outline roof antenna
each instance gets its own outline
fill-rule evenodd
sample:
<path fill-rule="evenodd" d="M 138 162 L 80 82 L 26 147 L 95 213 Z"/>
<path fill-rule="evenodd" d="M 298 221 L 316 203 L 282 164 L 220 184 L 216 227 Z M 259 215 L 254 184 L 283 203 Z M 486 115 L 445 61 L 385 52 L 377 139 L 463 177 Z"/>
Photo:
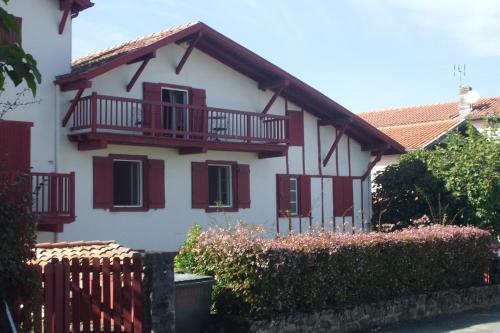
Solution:
<path fill-rule="evenodd" d="M 459 81 L 459 85 L 462 86 L 463 82 L 464 77 L 465 79 L 466 73 L 466 65 L 464 64 L 462 65 L 454 65 L 454 77 L 457 77 L 458 75 Z"/>

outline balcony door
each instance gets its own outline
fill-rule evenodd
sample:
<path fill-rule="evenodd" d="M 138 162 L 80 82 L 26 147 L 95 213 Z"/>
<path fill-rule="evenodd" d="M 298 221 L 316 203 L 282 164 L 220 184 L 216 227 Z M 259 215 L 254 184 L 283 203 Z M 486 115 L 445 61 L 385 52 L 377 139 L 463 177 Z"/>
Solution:
<path fill-rule="evenodd" d="M 171 104 L 172 105 L 162 107 L 162 125 L 164 129 L 176 131 L 189 131 L 189 118 L 187 105 L 189 104 L 188 97 L 188 91 L 186 90 L 169 88 L 162 88 L 161 92 L 162 98 L 162 102 Z M 173 137 L 183 138 L 186 135 L 180 134 L 172 134 Z"/>

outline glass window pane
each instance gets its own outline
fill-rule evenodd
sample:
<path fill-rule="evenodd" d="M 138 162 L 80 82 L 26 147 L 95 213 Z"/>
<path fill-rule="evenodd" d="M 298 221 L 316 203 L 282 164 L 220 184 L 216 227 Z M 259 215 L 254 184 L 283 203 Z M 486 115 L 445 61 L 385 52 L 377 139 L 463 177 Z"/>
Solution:
<path fill-rule="evenodd" d="M 209 171 L 209 181 L 208 179 L 209 187 L 209 206 L 223 206 L 228 207 L 232 205 L 231 170 L 231 166 L 221 166 L 211 165 L 208 167 Z"/>
<path fill-rule="evenodd" d="M 114 206 L 141 206 L 142 190 L 142 170 L 140 161 L 122 161 L 118 160 L 113 162 L 113 190 Z"/>

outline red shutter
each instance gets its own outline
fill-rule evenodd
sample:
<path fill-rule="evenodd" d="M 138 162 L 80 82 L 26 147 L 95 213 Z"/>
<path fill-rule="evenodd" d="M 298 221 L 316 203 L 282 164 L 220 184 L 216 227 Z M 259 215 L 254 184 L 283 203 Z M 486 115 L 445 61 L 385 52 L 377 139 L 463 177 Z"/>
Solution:
<path fill-rule="evenodd" d="M 191 91 L 191 105 L 196 106 L 191 111 L 190 116 L 191 114 L 190 123 L 190 131 L 195 132 L 199 132 L 197 133 L 203 132 L 204 126 L 203 107 L 206 107 L 206 91 L 202 89 L 198 89 L 192 88 Z"/>
<path fill-rule="evenodd" d="M 344 207 L 345 215 L 348 216 L 352 216 L 353 214 L 353 185 L 352 178 L 348 177 L 344 177 Z"/>
<path fill-rule="evenodd" d="M 112 171 L 113 165 L 112 159 L 108 157 L 93 157 L 93 207 L 105 209 L 113 207 L 113 173 Z"/>
<path fill-rule="evenodd" d="M 17 24 L 19 29 L 19 33 L 18 33 L 14 31 L 10 32 L 10 34 L 5 32 L 6 31 L 0 31 L 0 45 L 10 45 L 16 43 L 20 45 L 22 44 L 22 18 L 18 17 L 15 17 L 16 23 Z"/>
<path fill-rule="evenodd" d="M 149 206 L 148 208 L 152 209 L 156 209 L 165 208 L 165 172 L 164 161 L 160 160 L 150 159 L 147 163 L 148 199 Z"/>
<path fill-rule="evenodd" d="M 286 113 L 289 118 L 288 123 L 288 132 L 289 144 L 292 146 L 304 146 L 304 119 L 303 112 L 290 111 Z"/>
<path fill-rule="evenodd" d="M 286 211 L 289 211 L 290 207 L 290 176 L 286 175 L 279 174 L 277 177 L 277 198 L 278 212 L 279 216 L 286 216 Z"/>
<path fill-rule="evenodd" d="M 236 165 L 237 171 L 237 200 L 238 208 L 250 208 L 251 199 L 250 198 L 250 172 L 249 165 Z"/>
<path fill-rule="evenodd" d="M 30 134 L 32 124 L 28 123 L 12 121 L 0 121 L 0 172 L 14 174 L 18 172 L 29 172 L 30 164 L 31 139 Z"/>
<path fill-rule="evenodd" d="M 192 162 L 192 208 L 208 208 L 208 166 L 206 163 L 196 162 Z"/>
<path fill-rule="evenodd" d="M 348 177 L 334 177 L 333 185 L 334 207 L 334 215 L 337 217 L 347 216 L 351 216 L 353 212 L 353 189 L 352 178 Z"/>
<path fill-rule="evenodd" d="M 161 112 L 161 107 L 157 105 L 156 106 L 149 104 L 144 104 L 143 108 L 142 127 L 147 128 L 151 128 L 153 125 L 153 113 L 154 115 L 154 128 L 163 128 L 161 121 L 162 117 Z M 145 82 L 143 84 L 143 98 L 145 101 L 160 102 L 162 101 L 161 88 L 161 84 Z M 150 134 L 149 132 L 144 134 Z"/>
<path fill-rule="evenodd" d="M 303 175 L 298 178 L 299 184 L 300 196 L 299 213 L 301 216 L 306 217 L 310 216 L 311 210 L 311 177 L 306 175 Z"/>

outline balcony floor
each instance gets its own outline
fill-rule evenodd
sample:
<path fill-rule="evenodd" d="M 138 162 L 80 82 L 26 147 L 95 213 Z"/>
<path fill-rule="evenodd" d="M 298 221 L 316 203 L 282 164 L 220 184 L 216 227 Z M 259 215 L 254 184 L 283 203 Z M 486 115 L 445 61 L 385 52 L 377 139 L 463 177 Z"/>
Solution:
<path fill-rule="evenodd" d="M 78 150 L 94 150 L 107 148 L 108 144 L 156 147 L 173 148 L 178 149 L 180 154 L 187 154 L 204 153 L 210 150 L 221 151 L 253 152 L 258 154 L 260 158 L 284 156 L 289 146 L 285 144 L 277 144 L 261 143 L 238 141 L 238 142 L 226 140 L 210 140 L 206 141 L 194 139 L 179 138 L 164 136 L 142 135 L 134 135 L 115 133 L 98 133 L 89 133 L 69 134 L 68 137 L 71 142 L 78 143 Z"/>

